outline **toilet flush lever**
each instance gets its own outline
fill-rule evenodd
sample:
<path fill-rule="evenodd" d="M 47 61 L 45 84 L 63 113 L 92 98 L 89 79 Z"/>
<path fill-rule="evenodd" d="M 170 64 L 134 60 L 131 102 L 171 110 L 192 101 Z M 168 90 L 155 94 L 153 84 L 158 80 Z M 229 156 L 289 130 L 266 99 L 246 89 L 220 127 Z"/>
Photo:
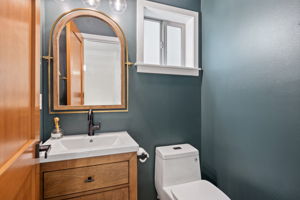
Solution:
<path fill-rule="evenodd" d="M 182 148 L 178 146 L 177 147 L 173 147 L 174 150 L 181 150 Z"/>

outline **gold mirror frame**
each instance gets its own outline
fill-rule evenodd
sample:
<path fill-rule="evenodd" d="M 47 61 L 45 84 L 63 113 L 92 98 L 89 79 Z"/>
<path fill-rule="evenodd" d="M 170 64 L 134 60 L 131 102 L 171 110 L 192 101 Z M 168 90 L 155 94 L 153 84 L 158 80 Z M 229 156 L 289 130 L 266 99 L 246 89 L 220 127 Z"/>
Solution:
<path fill-rule="evenodd" d="M 119 25 L 110 17 L 102 12 L 90 9 L 85 9 L 81 8 L 79 9 L 75 9 L 68 12 L 61 14 L 53 24 L 49 34 L 48 51 L 48 56 L 44 56 L 42 57 L 48 61 L 48 98 L 49 112 L 50 114 L 79 113 L 87 113 L 89 109 L 93 109 L 95 113 L 96 112 L 128 112 L 128 67 L 134 64 L 128 61 L 128 46 L 126 38 L 123 31 Z M 122 73 L 122 95 L 121 105 L 116 105 L 108 106 L 110 105 L 96 106 L 73 106 L 59 105 L 58 93 L 59 81 L 59 57 L 58 42 L 60 34 L 62 30 L 66 23 L 75 18 L 82 16 L 94 17 L 104 21 L 110 26 L 120 40 L 121 45 Z M 51 62 L 53 63 L 52 68 L 51 67 Z"/>

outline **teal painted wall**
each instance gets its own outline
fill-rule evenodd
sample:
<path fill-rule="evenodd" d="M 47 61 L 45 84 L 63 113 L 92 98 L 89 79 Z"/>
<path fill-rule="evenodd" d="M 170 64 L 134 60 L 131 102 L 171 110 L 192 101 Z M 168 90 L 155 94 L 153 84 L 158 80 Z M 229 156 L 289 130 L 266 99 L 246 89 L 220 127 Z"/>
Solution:
<path fill-rule="evenodd" d="M 202 156 L 202 172 L 213 181 L 234 200 L 300 200 L 300 158 L 299 154 L 300 150 L 300 0 L 202 0 L 203 41 L 202 52 L 204 70 L 202 88 L 202 144 L 201 148 Z"/>
<path fill-rule="evenodd" d="M 201 77 L 192 77 L 161 75 L 141 74 L 136 72 L 136 67 L 131 67 L 129 73 L 129 113 L 102 113 L 95 115 L 95 121 L 102 121 L 102 127 L 101 132 L 127 130 L 136 141 L 150 153 L 151 157 L 147 163 L 138 165 L 139 185 L 139 199 L 144 200 L 154 200 L 156 196 L 154 185 L 154 154 L 155 146 L 162 145 L 182 143 L 190 143 L 200 150 L 201 137 Z M 49 31 L 53 22 L 61 13 L 74 8 L 82 7 L 80 0 L 70 0 L 62 4 L 58 4 L 51 0 L 45 0 L 42 2 L 43 8 L 42 15 L 43 37 L 43 55 L 47 55 L 47 46 Z M 128 9 L 124 15 L 120 16 L 116 16 L 116 20 L 121 26 L 124 31 L 129 43 L 129 56 L 131 61 L 135 63 L 136 47 L 136 0 L 128 0 Z M 83 134 L 87 133 L 87 116 L 84 114 L 65 114 L 63 115 L 58 115 L 61 119 L 61 125 L 67 134 Z M 47 63 L 44 60 L 42 69 L 43 95 L 42 136 L 43 140 L 47 140 L 53 127 L 52 119 L 57 115 L 48 115 Z M 160 2 L 196 11 L 200 11 L 200 0 L 161 0 Z M 111 15 L 108 6 L 108 0 L 103 0 L 99 10 Z"/>

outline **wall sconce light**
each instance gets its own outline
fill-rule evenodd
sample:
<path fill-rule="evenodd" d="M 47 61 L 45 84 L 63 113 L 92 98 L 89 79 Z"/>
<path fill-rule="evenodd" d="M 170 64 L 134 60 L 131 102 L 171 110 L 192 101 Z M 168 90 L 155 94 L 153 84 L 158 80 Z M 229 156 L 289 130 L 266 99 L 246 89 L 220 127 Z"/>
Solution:
<path fill-rule="evenodd" d="M 118 14 L 122 14 L 126 11 L 127 7 L 127 1 L 125 0 L 109 0 L 109 5 L 112 12 Z"/>
<path fill-rule="evenodd" d="M 95 9 L 100 5 L 101 0 L 82 0 L 83 4 L 87 7 Z"/>

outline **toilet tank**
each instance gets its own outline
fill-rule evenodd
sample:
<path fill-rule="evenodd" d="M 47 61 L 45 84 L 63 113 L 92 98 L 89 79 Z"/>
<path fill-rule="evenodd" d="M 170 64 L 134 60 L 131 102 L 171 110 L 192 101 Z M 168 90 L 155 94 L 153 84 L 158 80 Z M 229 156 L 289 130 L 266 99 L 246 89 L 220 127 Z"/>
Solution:
<path fill-rule="evenodd" d="M 200 166 L 199 159 L 199 151 L 195 148 L 189 144 L 179 144 L 181 145 L 176 145 L 157 147 L 156 149 L 155 172 L 155 185 L 158 192 L 164 187 L 185 183 L 198 180 L 201 180 Z"/>

